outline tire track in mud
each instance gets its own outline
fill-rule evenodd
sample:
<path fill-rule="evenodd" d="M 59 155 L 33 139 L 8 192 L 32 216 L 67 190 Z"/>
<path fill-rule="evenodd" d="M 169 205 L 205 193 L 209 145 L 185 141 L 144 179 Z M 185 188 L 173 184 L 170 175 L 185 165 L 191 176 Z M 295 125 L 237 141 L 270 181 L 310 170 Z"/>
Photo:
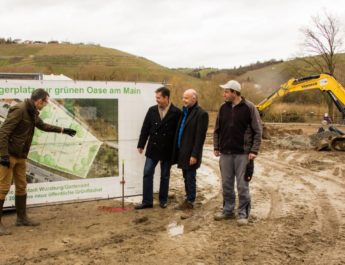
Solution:
<path fill-rule="evenodd" d="M 198 262 L 206 264 L 223 264 L 221 260 L 228 261 L 229 253 L 223 253 L 219 242 L 221 237 L 224 236 L 223 231 L 221 236 L 217 235 L 218 233 L 217 228 L 219 225 L 224 226 L 224 224 L 217 222 L 213 220 L 213 215 L 220 210 L 222 200 L 221 191 L 221 180 L 219 168 L 218 158 L 214 157 L 212 150 L 205 149 L 203 163 L 204 170 L 198 171 L 198 194 L 197 196 L 205 198 L 193 211 L 193 215 L 189 218 L 185 220 L 180 221 L 180 212 L 177 212 L 172 220 L 178 224 L 184 226 L 184 233 L 179 236 L 171 238 L 163 230 L 159 235 L 165 242 L 172 241 L 177 246 L 172 249 L 174 253 L 180 254 L 185 257 L 180 263 L 176 262 L 170 264 L 194 264 Z M 242 247 L 238 247 L 232 253 L 231 260 L 242 260 Z M 209 182 L 204 179 L 207 172 L 216 176 L 215 181 Z M 171 256 L 171 251 L 166 253 L 161 253 L 161 258 L 169 259 Z M 225 231 L 231 237 L 231 231 L 237 231 L 232 227 L 228 227 Z M 221 241 L 228 245 L 229 238 Z M 199 193 L 203 193 L 207 192 L 212 194 L 208 196 Z M 233 227 L 237 228 L 236 222 Z"/>
<path fill-rule="evenodd" d="M 251 186 L 253 201 L 252 219 L 247 227 L 238 227 L 235 220 L 229 220 L 217 222 L 213 220 L 213 214 L 219 210 L 222 200 L 218 159 L 214 157 L 211 149 L 206 149 L 203 164 L 204 170 L 198 171 L 197 190 L 199 199 L 193 215 L 185 220 L 180 220 L 180 212 L 174 210 L 171 204 L 164 211 L 158 208 L 134 214 L 129 213 L 129 226 L 119 230 L 113 229 L 109 233 L 94 237 L 92 235 L 77 244 L 72 242 L 56 249 L 39 251 L 24 258 L 23 256 L 5 260 L 5 265 L 14 264 L 198 264 L 340 264 L 339 254 L 344 248 L 341 239 L 345 242 L 344 225 L 340 223 L 339 214 L 344 208 L 336 209 L 331 191 L 335 189 L 340 192 L 344 190 L 337 179 L 332 181 L 309 170 L 290 163 L 298 156 L 293 152 L 287 152 L 279 158 L 283 161 L 277 160 L 278 150 L 272 158 L 272 152 L 261 152 L 256 161 L 256 169 Z M 184 233 L 174 237 L 170 236 L 167 231 L 168 224 L 173 222 L 184 226 Z M 182 175 L 178 169 L 178 179 L 175 175 L 179 194 L 184 193 Z M 131 220 L 137 217 L 148 216 L 148 221 L 134 225 Z M 206 181 L 207 174 L 214 174 L 218 183 Z M 323 188 L 327 183 L 329 187 Z"/>
<path fill-rule="evenodd" d="M 196 261 L 202 263 L 207 260 L 206 264 L 215 263 L 215 257 L 210 253 L 206 247 L 209 245 L 214 227 L 213 215 L 221 204 L 221 181 L 218 158 L 214 157 L 212 149 L 205 149 L 201 168 L 197 171 L 197 201 L 198 201 L 191 217 L 183 221 L 179 220 L 182 212 L 176 212 L 174 222 L 184 226 L 184 233 L 179 236 L 171 238 L 165 232 L 161 232 L 160 235 L 163 239 L 163 241 L 173 241 L 178 246 L 172 249 L 176 253 L 186 254 L 181 261 L 183 263 L 169 263 L 172 264 L 194 264 Z M 167 259 L 169 259 L 171 252 L 165 254 Z M 210 181 L 210 177 L 213 179 Z"/>
<path fill-rule="evenodd" d="M 280 191 L 280 186 L 275 186 L 265 180 L 260 180 L 256 185 L 258 186 L 254 188 L 251 188 L 255 191 L 251 193 L 256 197 L 254 197 L 254 201 L 251 203 L 254 203 L 254 213 L 255 211 L 255 204 L 259 204 L 256 202 L 258 201 L 262 198 L 264 198 L 268 199 L 268 200 L 264 206 L 264 208 L 259 209 L 257 214 L 262 213 L 261 215 L 261 219 L 266 220 L 271 219 L 275 219 L 282 216 L 285 202 L 284 198 L 279 191 Z M 256 192 L 257 188 L 259 192 Z"/>
<path fill-rule="evenodd" d="M 219 264 L 226 264 L 230 261 L 233 263 L 241 263 L 245 261 L 247 263 L 261 261 L 266 264 L 278 264 L 290 259 L 289 255 L 294 251 L 294 247 L 290 247 L 291 241 L 299 241 L 301 237 L 292 233 L 288 234 L 285 233 L 286 224 L 282 223 L 284 211 L 285 198 L 280 194 L 280 186 L 269 185 L 266 181 L 260 180 L 258 186 L 260 191 L 257 197 L 268 197 L 270 202 L 267 206 L 270 209 L 266 209 L 267 215 L 263 220 L 256 220 L 247 227 L 238 227 L 235 221 L 231 221 L 226 223 L 212 221 L 212 215 L 204 221 L 201 225 L 205 225 L 209 227 L 208 231 L 214 231 L 212 236 L 206 229 L 201 229 L 195 233 L 195 240 L 202 234 L 210 234 L 205 238 L 213 238 L 218 241 L 215 245 L 211 246 L 211 250 L 215 248 L 216 255 L 213 260 Z M 209 212 L 214 210 L 214 203 L 208 201 L 200 212 Z M 302 227 L 308 227 L 315 216 L 304 219 Z M 278 241 L 283 242 L 284 246 L 277 250 Z M 273 170 L 267 166 L 264 170 L 267 174 Z M 296 219 L 288 223 L 289 226 L 296 223 Z M 210 248 L 206 249 L 202 249 L 201 252 L 207 252 Z M 228 236 L 224 241 L 224 231 Z M 216 228 L 220 226 L 219 233 Z M 300 252 L 296 248 L 295 252 Z"/>
<path fill-rule="evenodd" d="M 334 179 L 335 178 L 320 175 L 309 169 L 299 165 L 295 163 L 291 164 L 291 160 L 286 161 L 285 159 L 291 156 L 293 160 L 297 155 L 295 155 L 291 154 L 291 151 L 283 151 L 279 150 L 275 153 L 273 154 L 277 157 L 276 158 L 272 158 L 267 160 L 272 162 L 273 159 L 276 164 L 289 169 L 293 168 L 294 171 L 299 171 L 303 173 L 305 173 L 313 177 L 319 178 L 324 180 L 327 181 L 332 182 L 337 185 L 343 187 L 341 188 L 345 189 L 345 181 L 341 181 Z M 303 160 L 303 158 L 308 158 L 307 154 L 302 154 L 298 160 L 297 158 L 297 162 L 301 163 Z M 260 160 L 263 157 L 259 157 Z M 282 160 L 280 158 L 286 158 Z"/>
<path fill-rule="evenodd" d="M 332 235 L 336 234 L 339 227 L 339 220 L 338 220 L 335 208 L 331 205 L 330 200 L 324 190 L 318 190 L 317 186 L 308 180 L 306 180 L 304 176 L 293 174 L 288 175 L 295 178 L 294 179 L 299 181 L 311 190 L 316 200 L 315 203 L 316 207 L 318 204 L 321 211 L 321 215 L 327 218 L 323 218 L 324 222 L 324 230 L 326 230 L 326 227 L 330 227 L 326 224 L 332 223 L 335 225 L 332 225 L 334 231 L 331 233 Z M 273 162 L 269 160 L 265 160 L 265 163 L 270 165 L 271 167 L 275 167 L 278 169 L 284 168 L 289 170 L 290 166 L 282 162 Z M 310 175 L 317 178 L 320 176 L 303 168 L 299 168 L 298 166 L 293 168 L 296 173 L 299 171 Z M 327 235 L 330 232 L 328 228 Z M 278 163 L 279 167 L 277 167 Z M 320 178 L 324 179 L 323 177 Z"/>
<path fill-rule="evenodd" d="M 310 230 L 298 231 L 304 233 L 304 248 L 302 249 L 304 260 L 312 263 L 316 263 L 320 262 L 320 257 L 322 257 L 325 252 L 326 255 L 329 251 L 334 252 L 334 247 L 336 244 L 336 240 L 342 231 L 340 230 L 341 226 L 336 209 L 332 204 L 327 191 L 318 187 L 317 179 L 325 180 L 343 188 L 343 183 L 338 181 L 329 179 L 314 173 L 304 168 L 298 166 L 294 166 L 291 172 L 291 165 L 285 162 L 279 161 L 272 161 L 272 159 L 261 156 L 258 161 L 276 170 L 281 170 L 289 172 L 289 176 L 295 181 L 298 181 L 312 192 L 312 197 L 314 198 L 314 202 L 307 207 L 313 207 L 314 214 L 307 214 L 309 222 L 306 222 L 306 215 L 303 216 L 304 221 L 304 225 L 297 222 L 298 226 L 293 227 L 303 227 L 309 223 Z M 308 176 L 314 178 L 312 182 Z M 314 220 L 309 218 L 315 218 Z"/>
<path fill-rule="evenodd" d="M 85 259 L 90 261 L 92 257 L 96 257 L 95 253 L 92 253 L 93 250 L 98 250 L 106 246 L 110 245 L 114 245 L 121 244 L 125 240 L 129 240 L 136 235 L 129 229 L 120 233 L 112 233 L 110 236 L 99 239 L 96 241 L 89 241 L 82 244 L 78 246 L 72 245 L 68 245 L 64 248 L 58 250 L 52 251 L 46 251 L 40 254 L 32 256 L 27 256 L 23 258 L 12 258 L 5 261 L 4 265 L 11 265 L 34 264 L 76 264 L 77 262 L 65 257 L 78 256 L 79 262 Z"/>
<path fill-rule="evenodd" d="M 247 240 L 247 245 L 251 250 L 244 253 L 247 258 L 253 256 L 253 258 L 247 260 L 249 265 L 251 260 L 254 264 L 261 262 L 267 264 L 280 264 L 290 262 L 301 262 L 302 260 L 300 253 L 300 242 L 315 217 L 312 214 L 300 219 L 290 214 L 286 207 L 290 203 L 281 191 L 284 190 L 284 181 L 285 175 L 279 174 L 277 170 L 265 162 L 260 173 L 254 175 L 261 175 L 256 182 L 256 186 L 253 191 L 259 191 L 259 193 L 255 194 L 254 205 L 260 197 L 269 197 L 270 201 L 268 207 L 267 215 L 254 224 L 254 230 Z M 270 174 L 274 176 L 275 180 L 273 181 L 269 179 Z M 293 231 L 294 227 L 298 227 L 298 232 Z M 301 231 L 301 227 L 306 229 Z"/>
<path fill-rule="evenodd" d="M 218 195 L 219 189 L 219 184 L 215 187 L 203 179 L 205 173 L 200 173 L 199 180 L 199 185 L 203 189 L 202 193 L 209 192 L 213 195 L 198 205 L 194 216 L 184 222 L 186 236 L 183 238 L 172 238 L 168 236 L 166 225 L 173 221 L 176 220 L 180 223 L 180 212 L 174 211 L 170 217 L 157 220 L 157 225 L 145 224 L 141 225 L 127 229 L 123 233 L 97 239 L 97 242 L 87 242 L 83 243 L 78 246 L 71 244 L 68 249 L 64 248 L 53 251 L 44 251 L 31 257 L 12 259 L 6 261 L 5 265 L 14 264 L 48 264 L 75 264 L 78 262 L 84 262 L 81 264 L 93 264 L 89 261 L 95 260 L 103 264 L 111 264 L 111 254 L 105 255 L 101 253 L 116 252 L 116 264 L 141 264 L 144 259 L 146 264 L 182 264 L 188 260 L 192 262 L 199 256 L 201 262 L 205 256 L 204 246 L 206 246 L 211 234 L 206 225 L 213 216 L 213 213 L 204 214 L 204 204 L 211 201 L 214 207 L 216 207 L 213 199 Z M 214 158 L 206 159 L 203 169 L 207 168 L 206 173 L 209 172 L 218 176 L 217 167 L 214 162 Z M 175 262 L 167 262 L 171 257 L 171 252 L 172 248 L 164 245 L 157 238 L 165 240 L 171 244 L 180 246 L 173 248 L 181 257 L 175 257 Z M 128 245 L 132 245 L 136 248 L 128 248 Z M 201 253 L 190 256 L 189 253 L 196 253 Z M 151 249 L 146 249 L 149 243 Z M 167 222 L 165 226 L 161 223 Z M 149 223 L 152 222 L 149 216 Z M 140 236 L 140 234 L 145 235 L 145 237 Z M 126 245 L 122 246 L 124 241 Z"/>
<path fill-rule="evenodd" d="M 284 203 L 284 199 L 283 198 L 279 192 L 279 189 L 273 187 L 268 185 L 267 184 L 264 184 L 270 196 L 270 209 L 268 214 L 267 219 L 274 219 L 280 216 L 281 214 Z"/>
<path fill-rule="evenodd" d="M 316 252 L 324 249 L 324 243 L 313 252 L 313 245 L 318 238 L 327 235 L 330 240 L 337 232 L 337 228 L 333 229 L 334 225 L 329 225 L 329 223 L 335 220 L 334 210 L 331 206 L 327 197 L 323 196 L 319 200 L 320 206 L 315 208 L 310 209 L 303 205 L 293 205 L 294 208 L 286 213 L 283 211 L 286 205 L 290 203 L 287 199 L 287 195 L 282 194 L 283 187 L 286 182 L 284 179 L 288 179 L 291 174 L 285 174 L 271 184 L 264 180 L 265 176 L 257 182 L 256 190 L 259 189 L 258 197 L 270 197 L 269 211 L 266 218 L 258 222 L 254 222 L 254 228 L 252 232 L 244 235 L 235 230 L 233 233 L 246 238 L 234 251 L 241 252 L 241 255 L 232 256 L 231 261 L 250 263 L 252 262 L 256 264 L 261 262 L 267 264 L 296 263 L 301 263 L 305 260 L 314 261 L 318 261 L 308 258 L 310 254 L 315 257 Z M 281 171 L 281 165 L 277 165 L 264 161 L 265 166 L 262 170 L 262 174 L 268 177 L 270 173 L 275 173 Z M 308 194 L 311 198 L 309 203 L 312 207 L 314 205 L 310 202 L 319 195 L 314 186 L 304 181 L 302 183 L 304 190 L 308 190 Z M 320 232 L 316 228 L 319 222 L 323 225 Z M 226 264 L 226 258 L 224 258 L 222 263 Z M 299 207 L 307 209 L 300 211 Z M 223 241 L 218 248 L 221 249 L 221 245 L 225 243 Z M 223 250 L 222 256 L 226 256 Z M 260 247 L 256 246 L 259 241 Z M 238 246 L 238 241 L 234 241 Z M 239 249 L 244 249 L 244 251 L 239 251 Z M 246 251 L 245 249 L 251 249 Z"/>
<path fill-rule="evenodd" d="M 216 264 L 228 264 L 231 260 L 231 263 L 240 263 L 244 261 L 250 262 L 251 258 L 256 259 L 261 255 L 261 260 L 264 261 L 271 257 L 272 242 L 278 237 L 276 230 L 277 222 L 263 221 L 256 221 L 248 227 L 239 228 L 235 220 L 226 222 L 219 222 L 213 221 L 213 214 L 221 202 L 221 196 L 219 193 L 215 201 L 211 200 L 205 203 L 201 208 L 196 210 L 195 215 L 190 219 L 185 222 L 185 224 L 195 222 L 199 222 L 199 229 L 186 236 L 194 239 L 188 244 L 201 240 L 205 243 L 206 247 L 194 249 L 198 253 L 196 256 L 206 253 L 217 253 L 209 259 Z M 284 203 L 284 198 L 280 195 L 279 190 L 272 186 L 268 190 L 265 182 L 261 191 L 270 201 L 268 217 L 273 220 L 282 214 L 281 210 Z M 214 163 L 215 159 L 211 157 L 212 153 L 206 153 L 205 165 L 215 167 Z M 264 244 L 259 246 L 254 244 L 251 248 L 255 250 L 253 255 L 252 251 L 247 252 L 248 246 L 252 244 L 252 241 L 257 242 L 263 239 L 265 239 Z M 276 259 L 277 263 L 287 258 L 284 256 Z M 248 238 L 246 231 L 248 229 L 253 230 Z M 263 247 L 267 254 L 261 254 Z M 219 171 L 217 162 L 215 171 Z M 185 238 L 180 243 L 185 242 Z M 264 247 L 266 241 L 268 244 Z M 200 218 L 203 214 L 204 218 Z M 224 238 L 224 233 L 227 235 Z M 256 230 L 260 231 L 258 234 Z"/>
<path fill-rule="evenodd" d="M 173 222 L 184 227 L 184 231 L 181 235 L 174 237 L 169 236 L 164 230 L 157 234 L 164 242 L 173 242 L 174 247 L 167 252 L 163 250 L 160 253 L 160 260 L 167 260 L 171 259 L 171 251 L 184 258 L 168 263 L 171 264 L 194 264 L 197 262 L 208 264 L 218 264 L 218 260 L 217 255 L 209 249 L 210 244 L 213 244 L 219 240 L 219 238 L 214 236 L 213 231 L 217 228 L 213 218 L 214 213 L 217 212 L 221 203 L 221 180 L 219 168 L 218 158 L 214 157 L 212 149 L 205 149 L 202 166 L 197 174 L 197 203 L 192 215 L 188 218 L 184 220 L 179 220 L 182 212 L 177 211 L 169 222 Z M 207 180 L 212 174 L 212 180 Z"/>
<path fill-rule="evenodd" d="M 340 264 L 338 260 L 342 260 L 342 264 L 345 264 L 345 254 L 343 250 L 345 249 L 345 223 L 338 217 L 345 217 L 345 208 L 344 210 L 345 199 L 344 195 L 345 187 L 344 182 L 337 180 L 335 175 L 333 178 L 327 177 L 329 175 L 333 175 L 328 172 L 330 171 L 322 172 L 322 171 L 317 174 L 313 174 L 312 178 L 302 178 L 306 181 L 314 185 L 316 191 L 320 191 L 319 197 L 321 198 L 321 206 L 323 213 L 318 215 L 323 219 L 321 230 L 323 235 L 329 235 L 325 237 L 324 236 L 319 239 L 330 246 L 325 247 L 326 251 L 321 251 L 321 255 L 317 251 L 306 260 L 310 262 L 317 262 L 321 264 Z M 339 153 L 335 153 L 334 161 L 342 162 L 342 160 L 339 161 Z M 323 183 L 319 184 L 318 179 L 322 179 Z M 324 157 L 328 160 L 329 153 Z M 321 174 L 325 174 L 326 176 L 322 176 Z M 304 168 L 301 169 L 305 172 Z M 338 253 L 344 253 L 341 255 Z"/>

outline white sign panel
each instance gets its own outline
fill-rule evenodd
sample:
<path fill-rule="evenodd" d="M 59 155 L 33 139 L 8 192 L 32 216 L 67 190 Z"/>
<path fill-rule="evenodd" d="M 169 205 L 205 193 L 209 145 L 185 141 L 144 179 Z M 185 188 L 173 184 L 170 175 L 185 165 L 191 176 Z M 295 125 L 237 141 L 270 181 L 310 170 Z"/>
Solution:
<path fill-rule="evenodd" d="M 36 129 L 27 161 L 28 204 L 38 204 L 76 200 L 118 197 L 122 196 L 122 187 L 120 183 L 122 176 L 122 162 L 124 162 L 125 196 L 142 194 L 142 176 L 144 160 L 144 156 L 137 153 L 136 147 L 143 120 L 148 108 L 155 103 L 154 91 L 163 85 L 155 83 L 109 82 L 87 81 L 53 81 L 19 80 L 0 80 L 0 124 L 6 118 L 8 110 L 11 106 L 30 97 L 32 91 L 37 88 L 43 88 L 50 93 L 50 103 L 41 111 L 40 116 L 44 122 L 62 127 L 75 129 L 78 133 L 73 138 L 64 134 L 48 133 Z M 5 206 L 14 205 L 14 187 L 12 186 L 5 202 Z"/>

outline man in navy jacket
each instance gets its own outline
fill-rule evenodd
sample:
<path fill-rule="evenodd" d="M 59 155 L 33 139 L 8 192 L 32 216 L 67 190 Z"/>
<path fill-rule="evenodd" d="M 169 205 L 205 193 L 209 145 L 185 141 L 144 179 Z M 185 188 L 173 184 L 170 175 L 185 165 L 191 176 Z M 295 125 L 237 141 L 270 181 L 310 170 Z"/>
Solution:
<path fill-rule="evenodd" d="M 180 119 L 176 136 L 173 155 L 174 162 L 177 163 L 178 168 L 182 169 L 185 187 L 186 196 L 184 201 L 183 201 L 175 208 L 179 210 L 193 209 L 196 196 L 196 170 L 200 167 L 202 160 L 202 153 L 207 131 L 209 118 L 208 113 L 199 106 L 197 92 L 193 89 L 187 89 L 183 95 L 183 112 Z"/>

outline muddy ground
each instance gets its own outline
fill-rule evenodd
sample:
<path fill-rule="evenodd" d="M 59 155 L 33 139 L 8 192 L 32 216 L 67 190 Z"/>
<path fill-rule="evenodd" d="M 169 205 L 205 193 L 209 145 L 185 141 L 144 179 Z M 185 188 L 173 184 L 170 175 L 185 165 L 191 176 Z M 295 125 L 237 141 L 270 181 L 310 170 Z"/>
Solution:
<path fill-rule="evenodd" d="M 100 206 L 120 206 L 120 201 L 108 200 L 30 208 L 29 214 L 43 223 L 40 227 L 31 228 L 14 226 L 15 214 L 11 213 L 5 215 L 2 222 L 12 230 L 13 235 L 0 237 L 0 264 L 177 264 L 345 264 L 345 177 L 344 152 L 318 152 L 309 147 L 282 145 L 281 140 L 289 141 L 294 139 L 293 135 L 304 138 L 316 129 L 309 126 L 302 126 L 301 131 L 290 125 L 290 131 L 281 133 L 264 142 L 262 150 L 256 161 L 255 173 L 251 183 L 252 211 L 249 226 L 238 227 L 235 220 L 217 222 L 213 220 L 213 215 L 220 210 L 222 202 L 219 177 L 218 160 L 213 156 L 211 144 L 206 145 L 203 165 L 197 176 L 198 196 L 196 205 L 191 217 L 172 208 L 183 195 L 183 184 L 179 170 L 173 169 L 171 184 L 171 200 L 167 209 L 161 209 L 157 205 L 152 209 L 138 211 L 108 212 L 99 209 Z M 127 202 L 127 206 L 132 207 L 131 203 Z"/>

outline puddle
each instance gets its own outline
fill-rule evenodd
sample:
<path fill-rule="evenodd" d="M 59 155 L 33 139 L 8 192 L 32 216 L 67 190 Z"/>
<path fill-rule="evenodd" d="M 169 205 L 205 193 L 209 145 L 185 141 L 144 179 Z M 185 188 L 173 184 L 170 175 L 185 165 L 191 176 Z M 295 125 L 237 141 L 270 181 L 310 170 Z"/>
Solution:
<path fill-rule="evenodd" d="M 205 199 L 201 203 L 205 203 L 214 197 L 218 194 L 221 187 L 220 186 L 220 180 L 215 171 L 212 167 L 211 165 L 216 165 L 217 170 L 218 168 L 219 158 L 215 157 L 212 152 L 205 152 L 204 161 L 199 169 L 197 174 L 201 177 L 199 178 L 198 179 L 199 187 L 202 188 L 206 189 L 206 192 L 202 192 Z"/>
<path fill-rule="evenodd" d="M 212 187 L 214 187 L 221 184 L 220 183 L 219 178 L 215 174 L 212 168 L 207 165 L 201 165 L 197 172 L 199 175 L 203 175 L 202 182 L 203 180 L 203 183 Z M 208 159 L 203 159 L 206 160 Z M 218 188 L 217 189 L 218 191 Z"/>
<path fill-rule="evenodd" d="M 173 237 L 175 236 L 182 235 L 184 232 L 184 225 L 180 225 L 175 222 L 172 223 L 167 226 L 167 228 L 168 234 Z"/>

